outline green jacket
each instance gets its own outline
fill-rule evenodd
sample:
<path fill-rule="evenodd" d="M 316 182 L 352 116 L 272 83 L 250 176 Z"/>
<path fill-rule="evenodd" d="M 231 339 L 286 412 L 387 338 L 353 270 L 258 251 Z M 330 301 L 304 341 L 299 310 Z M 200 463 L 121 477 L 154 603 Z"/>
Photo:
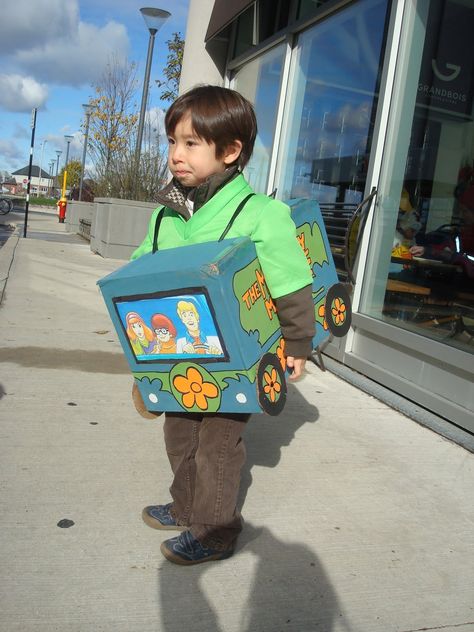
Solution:
<path fill-rule="evenodd" d="M 257 255 L 271 295 L 275 299 L 296 291 L 312 283 L 312 275 L 305 255 L 296 238 L 295 226 L 291 218 L 289 207 L 283 203 L 263 195 L 257 194 L 250 198 L 227 234 L 227 238 L 247 236 L 255 243 Z M 188 220 L 173 209 L 160 207 L 153 212 L 146 237 L 142 243 L 134 252 L 131 258 L 135 259 L 152 251 L 155 222 L 161 210 L 164 214 L 159 230 L 158 249 L 165 249 L 218 240 L 240 202 L 253 191 L 242 175 L 238 175 L 219 190 L 194 214 Z"/>

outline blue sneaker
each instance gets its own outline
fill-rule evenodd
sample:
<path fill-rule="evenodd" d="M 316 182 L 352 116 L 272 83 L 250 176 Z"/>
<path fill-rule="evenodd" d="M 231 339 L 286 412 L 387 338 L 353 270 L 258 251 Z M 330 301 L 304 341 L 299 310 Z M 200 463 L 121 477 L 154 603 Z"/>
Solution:
<path fill-rule="evenodd" d="M 197 539 L 193 537 L 190 531 L 185 531 L 178 536 L 167 540 L 162 543 L 160 549 L 165 558 L 174 563 L 181 565 L 192 565 L 209 561 L 226 559 L 233 555 L 233 549 L 223 551 L 205 547 Z"/>
<path fill-rule="evenodd" d="M 143 509 L 142 516 L 144 522 L 152 528 L 163 530 L 182 530 L 188 528 L 177 524 L 175 519 L 171 513 L 172 502 L 164 505 L 148 506 Z"/>

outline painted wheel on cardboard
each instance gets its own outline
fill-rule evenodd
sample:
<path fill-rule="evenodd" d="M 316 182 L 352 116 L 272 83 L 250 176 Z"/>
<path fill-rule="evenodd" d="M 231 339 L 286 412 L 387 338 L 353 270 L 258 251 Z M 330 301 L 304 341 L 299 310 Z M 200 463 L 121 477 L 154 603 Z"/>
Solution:
<path fill-rule="evenodd" d="M 221 389 L 211 374 L 202 366 L 194 363 L 186 362 L 181 362 L 173 367 L 170 373 L 170 384 L 173 395 L 180 405 L 188 412 L 216 412 L 219 410 L 221 401 Z"/>
<path fill-rule="evenodd" d="M 347 290 L 343 284 L 337 283 L 329 288 L 326 296 L 325 305 L 325 319 L 330 333 L 337 337 L 342 337 L 346 335 L 351 325 L 351 302 L 349 294 Z"/>
<path fill-rule="evenodd" d="M 284 372 L 278 358 L 274 354 L 268 353 L 262 357 L 257 370 L 257 390 L 259 403 L 263 411 L 271 415 L 277 415 L 283 410 L 286 400 L 287 387 Z"/>

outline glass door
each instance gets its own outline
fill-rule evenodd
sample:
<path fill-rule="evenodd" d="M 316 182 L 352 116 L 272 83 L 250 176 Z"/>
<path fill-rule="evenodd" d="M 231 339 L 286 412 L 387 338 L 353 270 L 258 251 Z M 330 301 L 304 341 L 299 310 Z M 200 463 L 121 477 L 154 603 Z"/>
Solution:
<path fill-rule="evenodd" d="M 411 50 L 397 96 L 399 113 L 397 121 L 389 131 L 380 186 L 380 195 L 371 238 L 371 248 L 359 312 L 473 355 L 474 351 L 474 123 L 473 106 L 474 84 L 474 49 L 471 38 L 474 27 L 474 1 L 439 0 L 429 1 L 417 2 L 412 25 Z"/>

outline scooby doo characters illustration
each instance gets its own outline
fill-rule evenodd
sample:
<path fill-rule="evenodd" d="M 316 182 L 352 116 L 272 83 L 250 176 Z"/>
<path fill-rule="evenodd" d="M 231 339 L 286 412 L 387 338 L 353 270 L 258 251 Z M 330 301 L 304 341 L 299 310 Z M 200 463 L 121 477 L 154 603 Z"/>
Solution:
<path fill-rule="evenodd" d="M 159 313 L 155 313 L 151 319 L 151 324 L 156 337 L 153 353 L 162 354 L 176 354 L 176 338 L 177 332 L 175 327 L 171 320 L 166 315 Z"/>
<path fill-rule="evenodd" d="M 128 312 L 126 316 L 126 331 L 133 350 L 136 357 L 146 354 L 152 353 L 156 343 L 154 333 L 145 323 L 140 315 L 135 312 Z"/>
<path fill-rule="evenodd" d="M 200 327 L 200 316 L 194 303 L 182 300 L 177 303 L 177 312 L 186 329 L 186 335 L 177 340 L 177 353 L 223 355 L 218 336 L 206 336 Z"/>

